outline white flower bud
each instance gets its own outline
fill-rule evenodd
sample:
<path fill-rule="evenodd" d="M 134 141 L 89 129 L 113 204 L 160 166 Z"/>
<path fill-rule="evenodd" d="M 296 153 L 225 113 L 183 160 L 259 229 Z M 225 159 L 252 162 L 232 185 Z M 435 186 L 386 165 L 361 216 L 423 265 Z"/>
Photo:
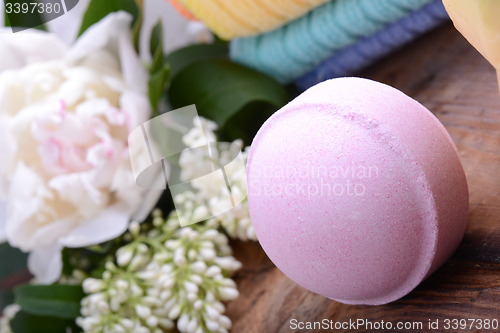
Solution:
<path fill-rule="evenodd" d="M 213 229 L 207 229 L 202 235 L 202 239 L 206 240 L 213 241 L 216 239 L 219 234 L 219 233 L 217 230 Z"/>
<path fill-rule="evenodd" d="M 215 240 L 215 244 L 216 243 L 219 245 L 227 245 L 229 242 L 228 238 L 225 235 L 221 233 L 219 233 L 219 234 Z"/>
<path fill-rule="evenodd" d="M 257 237 L 255 233 L 254 227 L 253 226 L 249 226 L 246 231 L 246 236 L 247 234 L 248 239 L 255 241 L 257 241 Z"/>
<path fill-rule="evenodd" d="M 188 238 L 190 236 L 192 229 L 193 228 L 188 227 L 184 227 L 178 230 L 178 234 L 180 238 Z"/>
<path fill-rule="evenodd" d="M 161 272 L 165 274 L 169 273 L 173 271 L 173 267 L 172 264 L 165 264 L 161 266 Z"/>
<path fill-rule="evenodd" d="M 168 280 L 167 278 L 163 284 L 163 288 L 165 289 L 169 289 L 173 287 L 175 283 L 175 280 L 172 278 L 168 278 Z"/>
<path fill-rule="evenodd" d="M 161 227 L 159 226 L 163 225 L 164 221 L 162 217 L 158 216 L 153 218 L 153 225 L 156 227 Z"/>
<path fill-rule="evenodd" d="M 132 329 L 134 326 L 134 324 L 132 320 L 126 318 L 122 318 L 121 320 L 120 318 L 121 325 L 127 330 L 132 330 Z"/>
<path fill-rule="evenodd" d="M 159 318 L 159 326 L 164 329 L 166 330 L 170 330 L 174 328 L 174 322 L 171 320 L 165 318 L 161 318 L 160 320 Z"/>
<path fill-rule="evenodd" d="M 137 247 L 137 249 L 138 253 L 145 254 L 149 251 L 149 249 L 147 245 L 143 243 L 140 243 Z"/>
<path fill-rule="evenodd" d="M 220 313 L 213 307 L 208 304 L 206 305 L 205 306 L 205 310 L 208 317 L 213 320 L 217 320 L 220 315 Z"/>
<path fill-rule="evenodd" d="M 203 283 L 203 279 L 200 275 L 194 274 L 193 273 L 190 277 L 190 280 L 197 285 L 201 285 Z"/>
<path fill-rule="evenodd" d="M 218 311 L 220 312 L 218 313 L 224 313 L 225 311 L 225 306 L 220 302 L 216 301 L 212 303 L 212 306 Z"/>
<path fill-rule="evenodd" d="M 221 287 L 218 289 L 220 297 L 223 301 L 227 301 L 236 299 L 239 295 L 239 293 L 237 289 L 228 287 Z"/>
<path fill-rule="evenodd" d="M 199 289 L 198 290 L 198 286 L 195 283 L 187 281 L 185 282 L 184 283 L 184 287 L 188 293 L 197 293 Z"/>
<path fill-rule="evenodd" d="M 235 263 L 239 263 L 238 262 L 235 258 L 231 256 L 226 256 L 228 257 L 216 257 L 213 261 L 223 269 L 230 271 L 232 271 L 235 266 Z"/>
<path fill-rule="evenodd" d="M 143 290 L 135 283 L 130 286 L 131 293 L 133 297 L 139 297 L 143 295 Z"/>
<path fill-rule="evenodd" d="M 149 316 L 151 317 L 147 318 L 146 323 L 150 328 L 154 328 L 158 326 L 158 318 L 154 316 Z"/>
<path fill-rule="evenodd" d="M 141 271 L 139 272 L 138 273 L 138 277 L 143 280 L 152 280 L 156 278 L 157 277 L 157 273 L 153 271 Z"/>
<path fill-rule="evenodd" d="M 217 332 L 218 333 L 229 333 L 228 330 L 224 329 L 226 328 L 220 327 L 219 328 Z"/>
<path fill-rule="evenodd" d="M 113 327 L 112 332 L 115 333 L 125 333 L 126 331 L 124 327 L 118 324 L 115 324 Z"/>
<path fill-rule="evenodd" d="M 220 315 L 218 319 L 219 324 L 223 327 L 228 330 L 231 329 L 232 325 L 231 319 L 226 316 L 222 315 Z"/>
<path fill-rule="evenodd" d="M 203 306 L 203 301 L 201 300 L 196 300 L 193 305 L 193 308 L 196 310 L 200 310 Z"/>
<path fill-rule="evenodd" d="M 113 271 L 117 268 L 113 262 L 109 261 L 108 260 L 105 264 L 105 269 L 109 271 Z"/>
<path fill-rule="evenodd" d="M 104 281 L 93 278 L 88 278 L 83 281 L 82 285 L 84 292 L 88 294 L 95 293 L 102 291 L 105 287 Z"/>
<path fill-rule="evenodd" d="M 133 255 L 133 252 L 129 251 L 124 251 L 124 252 L 118 255 L 117 258 L 117 262 L 119 266 L 123 267 L 128 265 L 132 259 Z"/>
<path fill-rule="evenodd" d="M 186 329 L 187 331 L 187 333 L 194 333 L 198 326 L 198 321 L 193 317 L 189 322 Z"/>
<path fill-rule="evenodd" d="M 198 297 L 196 293 L 192 292 L 188 292 L 186 297 L 189 302 L 192 303 L 198 299 Z"/>
<path fill-rule="evenodd" d="M 153 311 L 153 315 L 154 315 L 159 318 L 163 318 L 168 316 L 168 311 L 163 308 L 155 308 Z"/>
<path fill-rule="evenodd" d="M 163 216 L 163 213 L 161 209 L 157 208 L 155 208 L 152 212 L 152 216 L 155 217 L 159 217 Z"/>
<path fill-rule="evenodd" d="M 204 205 L 200 205 L 194 210 L 192 218 L 193 221 L 200 221 L 205 220 L 210 217 L 210 214 L 208 208 Z"/>
<path fill-rule="evenodd" d="M 165 301 L 171 297 L 172 293 L 173 292 L 169 289 L 162 291 L 159 296 L 159 297 L 161 301 Z"/>
<path fill-rule="evenodd" d="M 139 222 L 135 221 L 131 221 L 129 225 L 129 230 L 131 234 L 135 237 L 139 236 L 140 228 Z"/>
<path fill-rule="evenodd" d="M 219 248 L 219 252 L 221 256 L 228 256 L 232 255 L 232 248 L 228 245 L 220 245 Z"/>
<path fill-rule="evenodd" d="M 206 276 L 209 277 L 213 277 L 219 274 L 221 274 L 221 269 L 220 267 L 216 265 L 213 265 L 209 267 L 205 273 Z"/>
<path fill-rule="evenodd" d="M 180 332 L 185 332 L 187 331 L 187 327 L 189 323 L 189 316 L 186 314 L 182 314 L 179 319 L 177 323 L 177 327 Z"/>
<path fill-rule="evenodd" d="M 121 303 L 119 299 L 115 297 L 112 297 L 110 300 L 110 307 L 113 312 L 118 312 L 121 306 Z"/>
<path fill-rule="evenodd" d="M 129 266 L 130 270 L 134 271 L 147 264 L 149 260 L 147 256 L 140 254 L 136 254 L 132 259 Z"/>
<path fill-rule="evenodd" d="M 109 312 L 109 305 L 106 301 L 102 300 L 97 304 L 97 306 L 98 310 L 102 313 L 100 314 L 107 315 Z"/>
<path fill-rule="evenodd" d="M 186 264 L 186 257 L 185 259 L 184 255 L 175 255 L 174 258 L 174 263 L 178 266 L 180 267 Z"/>
<path fill-rule="evenodd" d="M 135 308 L 137 314 L 140 318 L 145 319 L 151 316 L 151 310 L 149 307 L 142 305 L 136 305 Z"/>
<path fill-rule="evenodd" d="M 192 249 L 191 248 L 188 252 L 188 259 L 192 261 L 193 261 L 197 258 L 198 254 L 196 250 Z"/>
<path fill-rule="evenodd" d="M 151 307 L 160 306 L 161 304 L 158 298 L 157 298 L 153 296 L 147 296 L 142 298 L 142 303 L 147 306 Z"/>
<path fill-rule="evenodd" d="M 209 319 L 205 319 L 205 324 L 208 330 L 212 331 L 216 331 L 218 330 L 220 326 L 218 322 Z"/>
<path fill-rule="evenodd" d="M 191 269 L 192 269 L 194 273 L 200 274 L 206 271 L 207 267 L 206 263 L 203 261 L 196 261 L 191 265 Z"/>
<path fill-rule="evenodd" d="M 124 290 L 128 288 L 129 287 L 129 283 L 126 280 L 120 279 L 116 281 L 116 287 L 121 290 Z"/>
<path fill-rule="evenodd" d="M 220 285 L 226 287 L 238 288 L 235 282 L 231 279 L 227 278 L 225 278 L 219 282 Z"/>
<path fill-rule="evenodd" d="M 182 245 L 182 241 L 177 239 L 175 240 L 167 240 L 164 245 L 165 245 L 166 248 L 173 251 L 177 249 Z"/>
<path fill-rule="evenodd" d="M 164 304 L 163 309 L 167 310 L 165 311 L 169 311 L 173 308 L 176 303 L 177 302 L 175 298 L 173 298 L 169 300 Z"/>
<path fill-rule="evenodd" d="M 176 305 L 169 311 L 168 318 L 172 320 L 174 320 L 178 318 L 181 312 L 181 307 L 180 305 Z"/>
<path fill-rule="evenodd" d="M 213 242 L 211 241 L 202 241 L 200 244 L 202 248 L 213 248 L 211 249 L 215 248 L 215 246 Z"/>
<path fill-rule="evenodd" d="M 209 303 L 214 303 L 215 301 L 215 297 L 213 293 L 209 292 L 207 292 L 206 295 L 205 300 Z"/>
<path fill-rule="evenodd" d="M 102 279 L 106 281 L 109 281 L 110 280 L 112 276 L 111 272 L 107 271 L 104 271 L 102 275 Z"/>
<path fill-rule="evenodd" d="M 213 249 L 209 248 L 201 248 L 200 251 L 200 255 L 204 260 L 209 261 L 213 260 L 216 256 L 216 252 Z"/>
<path fill-rule="evenodd" d="M 204 333 L 204 331 L 202 327 L 198 327 L 194 333 Z"/>
<path fill-rule="evenodd" d="M 150 333 L 150 330 L 146 327 L 141 326 L 134 328 L 133 333 Z"/>

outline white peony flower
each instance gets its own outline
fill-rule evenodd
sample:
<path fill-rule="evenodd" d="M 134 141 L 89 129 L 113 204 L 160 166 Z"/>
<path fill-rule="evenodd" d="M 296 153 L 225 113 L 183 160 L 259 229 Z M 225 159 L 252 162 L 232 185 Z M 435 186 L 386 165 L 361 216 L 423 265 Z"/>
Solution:
<path fill-rule="evenodd" d="M 136 127 L 149 119 L 151 114 L 147 93 L 147 73 L 133 48 L 130 30 L 131 16 L 123 11 L 111 14 L 90 28 L 69 49 L 53 35 L 39 31 L 12 35 L 0 32 L 0 169 L 0 237 L 5 237 L 11 245 L 30 253 L 28 264 L 39 283 L 52 283 L 58 279 L 62 270 L 61 251 L 62 247 L 81 247 L 93 245 L 115 238 L 125 231 L 130 219 L 142 220 L 156 202 L 161 191 L 146 191 L 136 186 L 131 169 L 127 142 L 128 134 Z"/>

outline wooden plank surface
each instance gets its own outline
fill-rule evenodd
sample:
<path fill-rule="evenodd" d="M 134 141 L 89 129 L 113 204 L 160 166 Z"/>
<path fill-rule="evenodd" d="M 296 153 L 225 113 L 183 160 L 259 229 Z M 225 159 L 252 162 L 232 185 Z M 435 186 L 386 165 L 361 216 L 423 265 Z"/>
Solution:
<path fill-rule="evenodd" d="M 274 266 L 257 243 L 234 242 L 235 255 L 243 264 L 243 268 L 235 277 L 241 296 L 228 305 L 227 315 L 234 321 L 232 332 L 262 333 L 285 332 L 317 332 L 323 330 L 291 330 L 290 319 L 306 322 L 326 319 L 340 322 L 359 319 L 374 321 L 409 322 L 418 321 L 423 323 L 423 331 L 429 331 L 427 322 L 439 320 L 439 329 L 432 332 L 487 332 L 500 331 L 480 329 L 479 325 L 469 328 L 470 320 L 466 329 L 444 329 L 445 319 L 500 319 L 500 99 L 495 71 L 467 41 L 448 23 L 373 66 L 358 75 L 388 84 L 403 91 L 423 104 L 433 112 L 445 126 L 456 144 L 466 173 L 470 195 L 470 210 L 467 232 L 458 250 L 448 262 L 407 296 L 391 304 L 379 306 L 354 306 L 341 304 L 308 291 L 292 282 Z M 370 329 L 348 330 L 344 332 L 370 332 Z"/>

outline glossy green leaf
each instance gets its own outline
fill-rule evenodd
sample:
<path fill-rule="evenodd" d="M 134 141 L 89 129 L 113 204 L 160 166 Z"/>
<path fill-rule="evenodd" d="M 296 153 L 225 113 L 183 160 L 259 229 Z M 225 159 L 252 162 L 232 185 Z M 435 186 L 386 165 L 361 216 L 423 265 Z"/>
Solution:
<path fill-rule="evenodd" d="M 79 35 L 83 34 L 89 27 L 98 22 L 112 12 L 116 12 L 122 10 L 126 11 L 133 15 L 134 19 L 132 26 L 134 26 L 140 16 L 140 10 L 135 0 L 91 0 L 85 13 L 83 17 L 82 23 L 80 28 Z"/>
<path fill-rule="evenodd" d="M 228 58 L 228 48 L 227 43 L 217 42 L 219 43 L 207 44 L 201 44 L 188 46 L 177 50 L 167 55 L 165 60 L 171 65 L 172 69 L 171 75 L 172 79 L 175 77 L 182 71 L 195 63 L 211 59 L 221 59 Z"/>
<path fill-rule="evenodd" d="M 13 333 L 66 333 L 70 332 L 74 333 L 83 331 L 82 329 L 77 327 L 73 320 L 64 319 L 55 317 L 33 315 L 20 310 L 10 322 L 10 325 Z"/>
<path fill-rule="evenodd" d="M 163 27 L 160 19 L 160 21 L 155 26 L 152 31 L 150 42 L 150 49 L 153 59 L 150 71 L 150 76 L 148 84 L 149 99 L 154 112 L 154 116 L 158 116 L 158 104 L 162 95 L 167 87 L 170 70 L 170 64 L 165 64 L 163 50 Z"/>
<path fill-rule="evenodd" d="M 23 253 L 23 252 L 16 248 L 11 247 L 8 243 L 2 243 L 0 246 L 0 258 L 3 258 L 0 261 L 0 279 L 3 279 L 8 276 L 27 268 L 27 253 Z"/>
<path fill-rule="evenodd" d="M 15 288 L 15 295 L 16 303 L 20 305 L 22 310 L 30 314 L 44 316 L 51 316 L 68 319 L 74 319 L 80 315 L 80 302 L 84 295 L 82 288 L 79 286 L 75 286 L 54 284 L 52 285 L 25 285 Z"/>
<path fill-rule="evenodd" d="M 169 92 L 169 97 L 173 108 L 180 108 L 188 105 L 195 104 L 200 115 L 216 121 L 221 127 L 244 107 L 252 102 L 266 102 L 278 108 L 284 105 L 288 100 L 287 94 L 284 88 L 272 78 L 264 74 L 226 60 L 213 59 L 197 63 L 182 71 L 172 82 Z"/>

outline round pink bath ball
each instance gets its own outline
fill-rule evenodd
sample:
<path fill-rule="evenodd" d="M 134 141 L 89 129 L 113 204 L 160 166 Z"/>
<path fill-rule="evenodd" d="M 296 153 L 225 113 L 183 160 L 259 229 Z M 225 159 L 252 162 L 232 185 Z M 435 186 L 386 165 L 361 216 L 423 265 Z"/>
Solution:
<path fill-rule="evenodd" d="M 298 284 L 314 292 L 343 303 L 377 305 L 397 300 L 408 293 L 446 261 L 457 248 L 465 232 L 468 216 L 468 191 L 466 179 L 455 145 L 446 130 L 433 114 L 416 101 L 390 86 L 369 80 L 357 78 L 342 78 L 327 81 L 310 88 L 267 120 L 252 143 L 247 166 L 248 198 L 251 218 L 259 241 L 268 256 L 281 271 Z"/>

